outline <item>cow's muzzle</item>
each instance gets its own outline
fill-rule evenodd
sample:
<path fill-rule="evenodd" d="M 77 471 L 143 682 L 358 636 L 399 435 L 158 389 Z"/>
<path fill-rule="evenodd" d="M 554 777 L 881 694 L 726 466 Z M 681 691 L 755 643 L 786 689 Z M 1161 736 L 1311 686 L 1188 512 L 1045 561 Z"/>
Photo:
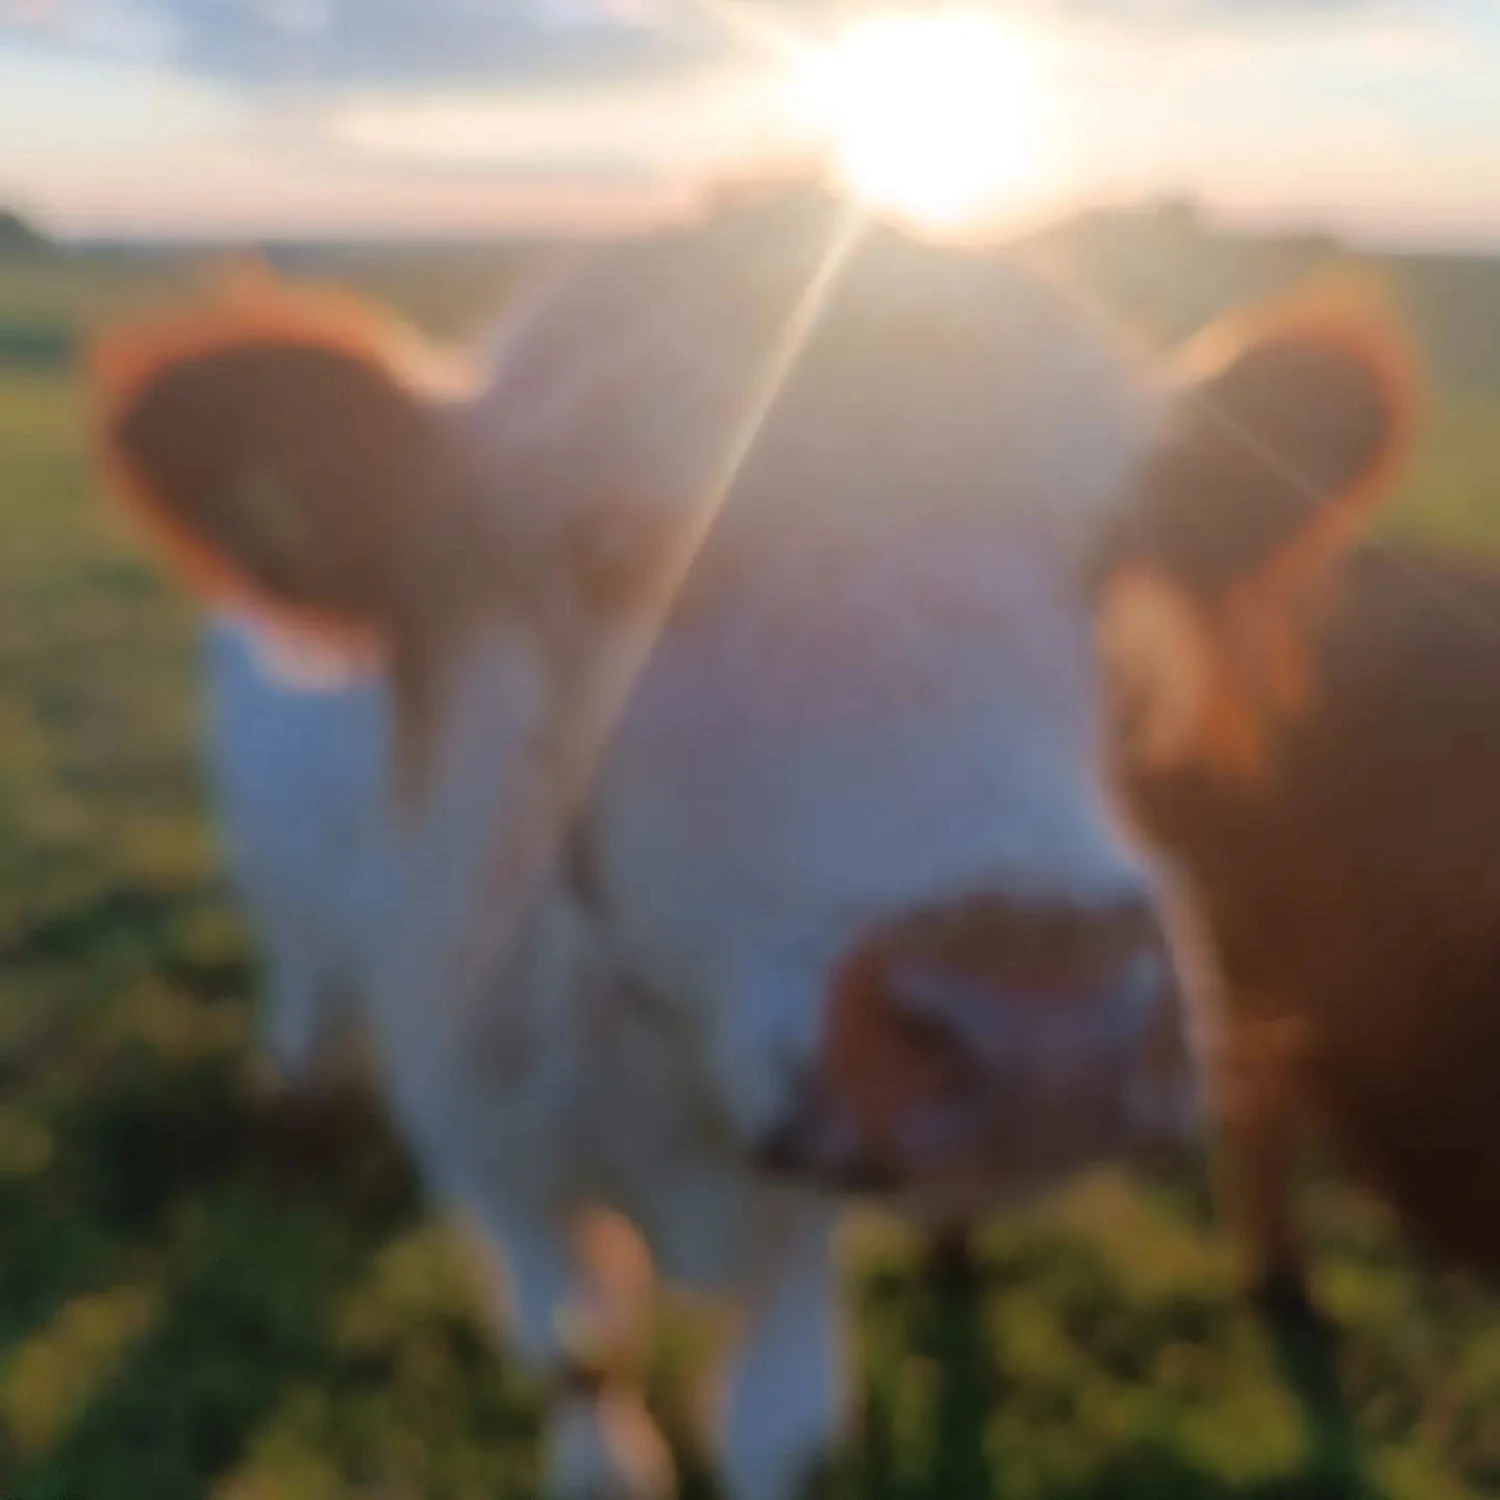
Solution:
<path fill-rule="evenodd" d="M 1093 1160 L 1132 1153 L 1186 1127 L 1189 1071 L 1165 946 L 1152 907 L 1136 898 L 1096 907 L 1037 905 L 984 896 L 921 911 L 884 925 L 857 945 L 837 973 L 820 1053 L 786 1117 L 762 1148 L 763 1163 L 771 1169 L 816 1177 L 845 1190 L 896 1194 L 950 1181 L 982 1194 L 1026 1187 Z"/>

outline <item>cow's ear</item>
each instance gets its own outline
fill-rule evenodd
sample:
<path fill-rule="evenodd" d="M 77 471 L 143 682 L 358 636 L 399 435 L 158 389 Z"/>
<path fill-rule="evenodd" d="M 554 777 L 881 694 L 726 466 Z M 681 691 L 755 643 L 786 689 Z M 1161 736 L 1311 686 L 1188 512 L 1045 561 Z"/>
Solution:
<path fill-rule="evenodd" d="M 295 289 L 266 275 L 237 278 L 202 306 L 130 322 L 98 334 L 89 348 L 89 364 L 99 448 L 113 492 L 189 581 L 216 602 L 273 616 L 291 630 L 375 636 L 392 627 L 414 563 L 430 549 L 413 543 L 454 521 L 473 500 L 473 482 L 434 395 L 443 361 L 409 330 L 345 294 Z"/>
<path fill-rule="evenodd" d="M 1106 550 L 1100 572 L 1096 624 L 1116 742 L 1138 770 L 1167 770 L 1194 764 L 1225 774 L 1253 774 L 1263 768 L 1277 725 L 1306 706 L 1313 693 L 1310 639 L 1346 551 L 1406 456 L 1416 407 L 1414 361 L 1390 322 L 1366 308 L 1333 299 L 1303 301 L 1218 324 L 1189 348 L 1181 362 L 1160 441 L 1144 463 Z"/>
<path fill-rule="evenodd" d="M 479 486 L 435 386 L 459 374 L 414 335 L 376 311 L 340 294 L 297 290 L 267 277 L 236 281 L 200 307 L 121 325 L 93 341 L 89 363 L 99 448 L 113 492 L 182 574 L 213 602 L 271 620 L 283 631 L 372 647 L 417 663 L 398 686 L 415 699 L 431 692 L 431 671 L 418 661 L 438 619 L 470 585 L 481 585 L 486 556 L 495 550 Z"/>

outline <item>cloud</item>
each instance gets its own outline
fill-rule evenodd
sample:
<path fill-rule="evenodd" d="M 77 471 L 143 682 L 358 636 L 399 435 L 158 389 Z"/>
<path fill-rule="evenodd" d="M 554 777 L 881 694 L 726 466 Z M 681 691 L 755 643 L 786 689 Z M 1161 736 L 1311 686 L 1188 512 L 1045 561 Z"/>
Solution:
<path fill-rule="evenodd" d="M 469 85 L 484 87 L 606 76 L 635 77 L 682 70 L 753 50 L 753 28 L 733 24 L 736 13 L 782 18 L 793 25 L 848 12 L 841 0 L 689 0 L 0 0 L 0 38 L 13 31 L 89 52 L 144 55 L 170 62 L 195 76 L 250 85 L 296 84 L 320 92 Z M 1259 24 L 1346 17 L 1362 12 L 1416 14 L 1469 0 L 1301 0 L 988 0 L 998 8 L 1044 16 L 1102 22 L 1158 37 Z"/>
<path fill-rule="evenodd" d="M 487 85 L 605 73 L 636 74 L 680 68 L 701 60 L 717 46 L 717 29 L 689 11 L 666 13 L 652 0 L 0 0 L 0 37 L 8 31 L 79 51 L 159 58 L 198 76 L 254 85 L 294 83 L 326 89 Z"/>

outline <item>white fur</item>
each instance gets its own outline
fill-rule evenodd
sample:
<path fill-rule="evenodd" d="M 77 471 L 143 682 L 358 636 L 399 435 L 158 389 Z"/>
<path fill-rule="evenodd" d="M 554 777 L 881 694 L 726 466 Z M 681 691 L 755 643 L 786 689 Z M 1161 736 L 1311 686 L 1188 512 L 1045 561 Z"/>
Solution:
<path fill-rule="evenodd" d="M 724 1414 L 723 1469 L 733 1500 L 790 1500 L 839 1429 L 844 1371 L 830 1252 L 835 1206 L 814 1191 L 759 1177 L 748 1150 L 776 1124 L 817 1047 L 833 965 L 867 927 L 915 904 L 985 891 L 1090 902 L 1141 888 L 1101 806 L 1092 767 L 1095 706 L 1083 602 L 1069 590 L 1080 550 L 1136 454 L 1148 420 L 1133 376 L 1064 304 L 999 261 L 965 288 L 928 287 L 912 315 L 909 359 L 858 346 L 859 303 L 886 269 L 858 260 L 775 411 L 591 781 L 589 808 L 603 907 L 580 905 L 556 866 L 556 747 L 622 635 L 556 583 L 554 616 L 471 640 L 447 703 L 432 788 L 410 823 L 393 821 L 385 787 L 386 704 L 378 681 L 308 692 L 278 682 L 231 624 L 212 635 L 216 757 L 231 846 L 245 896 L 267 942 L 271 1044 L 293 1066 L 307 1061 L 339 998 L 354 995 L 372 1026 L 395 1110 L 430 1182 L 504 1250 L 514 1347 L 545 1375 L 565 1362 L 558 1311 L 589 1301 L 591 1271 L 574 1253 L 575 1215 L 586 1206 L 618 1209 L 640 1230 L 664 1278 L 732 1299 L 747 1315 Z M 728 246 L 618 250 L 576 273 L 502 343 L 493 387 L 455 426 L 495 463 L 498 503 L 515 508 L 517 545 L 538 548 L 609 495 L 641 496 L 641 526 L 682 518 L 703 492 L 779 325 L 774 310 L 722 292 Z M 557 1482 L 573 1494 L 630 1487 L 606 1461 L 610 1415 L 563 1403 L 551 1440 Z M 547 494 L 505 494 L 504 473 L 520 451 Z M 815 256 L 761 270 L 771 290 L 801 288 Z"/>
<path fill-rule="evenodd" d="M 334 663 L 295 656 L 269 638 L 226 619 L 214 622 L 205 637 L 209 764 L 235 884 L 262 941 L 266 996 L 261 1018 L 266 1046 L 277 1063 L 292 1076 L 310 1073 L 331 1057 L 357 1007 L 360 937 L 351 908 L 354 870 L 383 816 L 388 711 L 381 679 L 350 680 Z"/>

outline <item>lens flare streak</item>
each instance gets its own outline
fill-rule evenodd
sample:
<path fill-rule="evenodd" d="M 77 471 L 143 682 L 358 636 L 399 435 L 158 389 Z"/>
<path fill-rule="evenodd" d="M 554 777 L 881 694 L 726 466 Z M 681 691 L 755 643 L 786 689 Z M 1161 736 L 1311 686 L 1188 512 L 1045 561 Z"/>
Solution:
<path fill-rule="evenodd" d="M 635 631 L 593 668 L 591 677 L 561 708 L 549 740 L 555 756 L 545 770 L 545 790 L 527 806 L 523 827 L 507 827 L 489 857 L 484 882 L 486 922 L 469 925 L 471 937 L 457 964 L 458 983 L 452 987 L 454 1009 L 443 1020 L 449 1029 L 456 1025 L 467 1002 L 483 993 L 483 981 L 512 944 L 541 889 L 541 881 L 568 830 L 572 828 L 633 689 L 650 660 L 676 598 L 817 323 L 828 294 L 855 249 L 867 220 L 852 210 L 839 220 L 828 246 L 769 349 L 762 372 L 748 394 L 745 412 L 705 493 L 684 520 L 661 567 L 653 597 L 644 605 Z"/>

